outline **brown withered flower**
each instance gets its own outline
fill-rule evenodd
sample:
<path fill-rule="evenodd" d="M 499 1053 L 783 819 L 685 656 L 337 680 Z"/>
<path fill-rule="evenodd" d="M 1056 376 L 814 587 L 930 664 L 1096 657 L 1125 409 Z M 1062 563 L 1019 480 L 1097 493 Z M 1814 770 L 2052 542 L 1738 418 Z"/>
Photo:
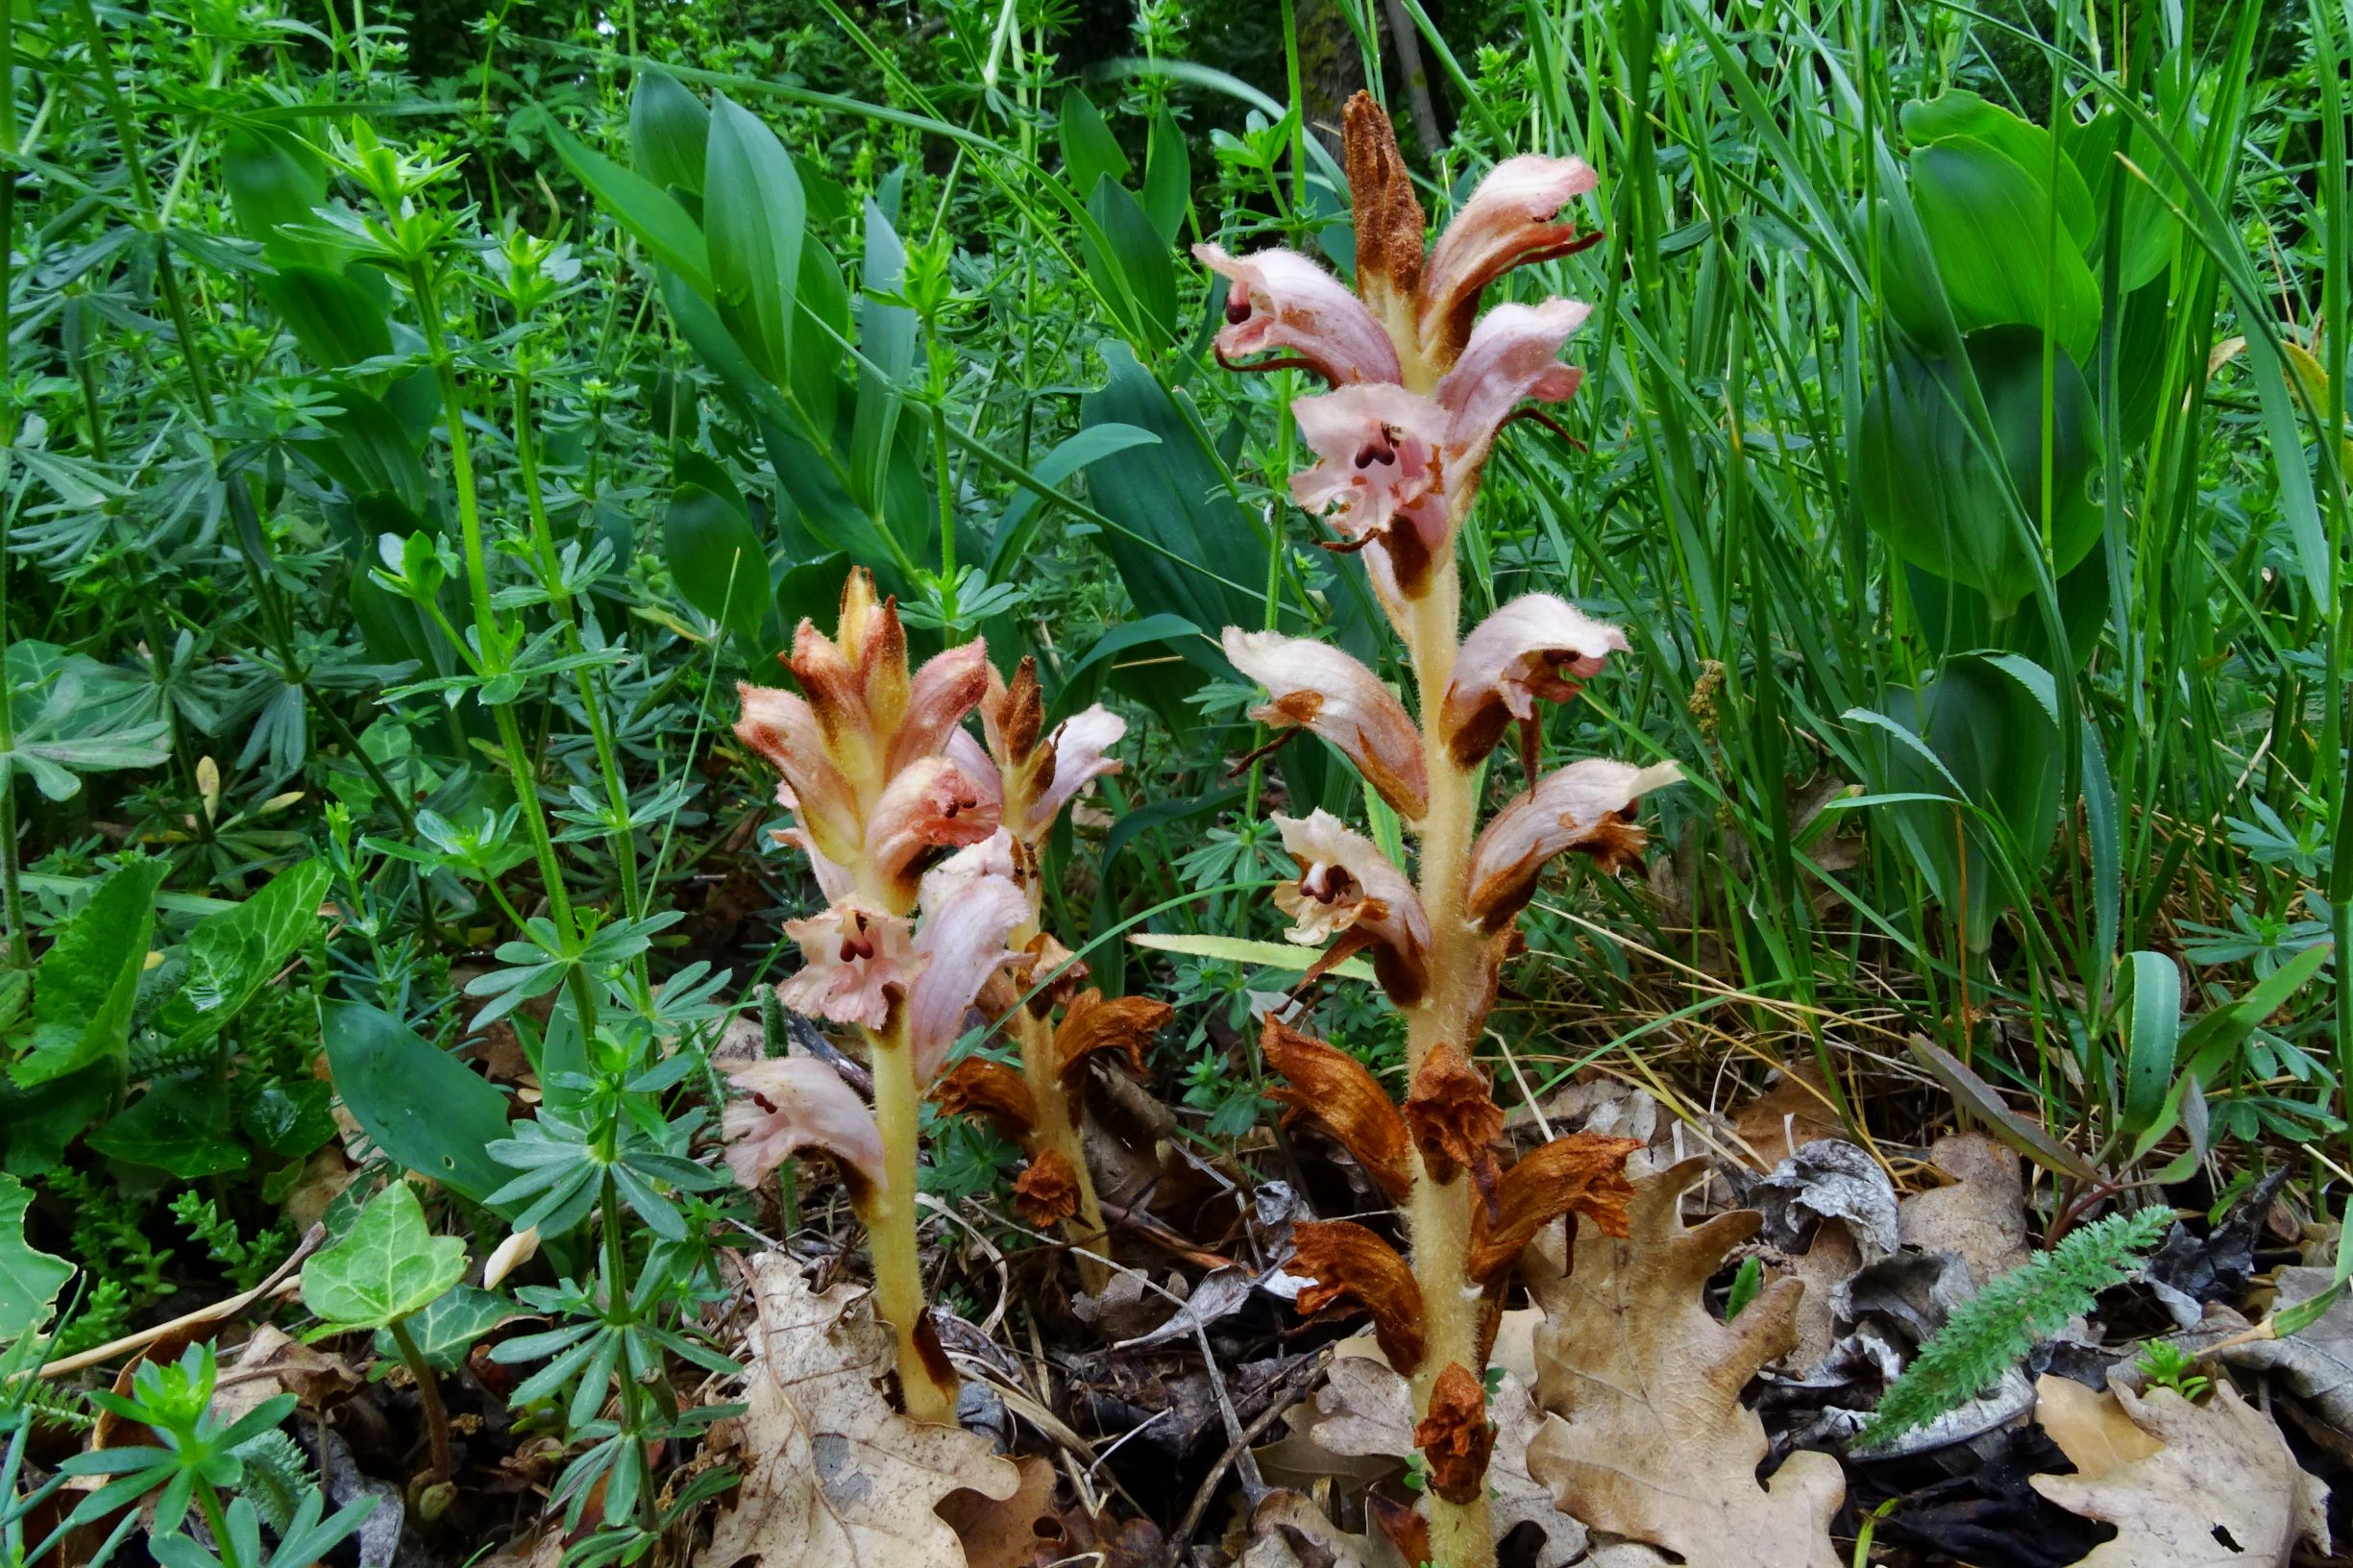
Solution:
<path fill-rule="evenodd" d="M 1431 1178 L 1444 1185 L 1468 1170 L 1491 1212 L 1495 1206 L 1498 1175 L 1494 1147 L 1504 1129 L 1504 1114 L 1494 1101 L 1487 1081 L 1451 1041 L 1439 1041 L 1427 1055 L 1413 1076 L 1402 1113 Z"/>
<path fill-rule="evenodd" d="M 1474 1234 L 1465 1270 L 1471 1279 L 1485 1285 L 1500 1280 L 1541 1227 L 1565 1213 L 1590 1219 L 1603 1234 L 1620 1237 L 1628 1234 L 1627 1207 L 1634 1190 L 1623 1168 L 1627 1157 L 1641 1146 L 1641 1140 L 1581 1133 L 1556 1139 L 1524 1155 L 1498 1182 L 1492 1216 L 1474 1211 Z"/>
<path fill-rule="evenodd" d="M 1044 1231 L 1068 1220 L 1078 1213 L 1080 1191 L 1076 1172 L 1069 1160 L 1056 1149 L 1040 1152 L 1014 1184 L 1016 1208 L 1028 1224 Z"/>
<path fill-rule="evenodd" d="M 1071 1000 L 1055 1034 L 1055 1049 L 1060 1076 L 1066 1085 L 1072 1083 L 1090 1059 L 1098 1053 L 1111 1052 L 1139 1079 L 1149 1075 L 1143 1047 L 1171 1018 L 1174 1010 L 1169 1004 L 1149 998 L 1131 996 L 1104 999 L 1098 990 L 1090 989 Z"/>
<path fill-rule="evenodd" d="M 1313 1317 L 1345 1304 L 1355 1304 L 1372 1316 L 1377 1343 L 1395 1370 L 1408 1375 L 1421 1363 L 1425 1349 L 1422 1295 L 1409 1267 L 1395 1250 L 1364 1226 L 1349 1221 L 1303 1221 L 1293 1225 L 1294 1257 L 1286 1266 L 1287 1272 L 1314 1282 L 1297 1295 L 1296 1306 L 1303 1314 Z"/>
<path fill-rule="evenodd" d="M 1270 1068 L 1289 1082 L 1269 1090 L 1270 1096 L 1287 1107 L 1287 1119 L 1313 1120 L 1353 1155 L 1368 1175 L 1394 1203 L 1405 1203 L 1412 1185 L 1408 1128 L 1388 1095 L 1367 1068 L 1346 1053 L 1293 1029 L 1269 1015 L 1262 1031 L 1262 1051 Z"/>
<path fill-rule="evenodd" d="M 931 1097 L 944 1115 L 985 1115 L 1002 1134 L 1017 1141 L 1027 1137 L 1036 1125 L 1037 1110 L 1030 1089 L 1017 1071 L 1001 1064 L 978 1057 L 968 1057 L 944 1072 L 932 1088 Z"/>

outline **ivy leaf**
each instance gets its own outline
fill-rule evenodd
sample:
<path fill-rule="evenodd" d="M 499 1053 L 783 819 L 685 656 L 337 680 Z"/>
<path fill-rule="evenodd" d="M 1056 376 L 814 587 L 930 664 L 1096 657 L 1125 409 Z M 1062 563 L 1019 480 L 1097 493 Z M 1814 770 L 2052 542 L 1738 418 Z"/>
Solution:
<path fill-rule="evenodd" d="M 463 1241 L 431 1235 L 414 1191 L 404 1181 L 395 1181 L 367 1204 L 344 1239 L 313 1256 L 301 1270 L 304 1301 L 330 1326 L 345 1330 L 384 1328 L 427 1308 L 457 1283 L 467 1264 Z"/>
<path fill-rule="evenodd" d="M 61 1259 L 34 1249 L 24 1238 L 23 1221 L 32 1194 L 15 1177 L 0 1174 L 0 1342 L 12 1342 L 47 1320 L 56 1296 L 74 1272 L 74 1265 Z"/>
<path fill-rule="evenodd" d="M 463 1284 L 445 1292 L 418 1312 L 405 1327 L 428 1364 L 446 1372 L 460 1364 L 476 1341 L 502 1322 L 519 1314 L 517 1306 L 503 1294 Z M 400 1353 L 387 1332 L 379 1331 L 373 1347 L 380 1357 L 392 1358 Z"/>

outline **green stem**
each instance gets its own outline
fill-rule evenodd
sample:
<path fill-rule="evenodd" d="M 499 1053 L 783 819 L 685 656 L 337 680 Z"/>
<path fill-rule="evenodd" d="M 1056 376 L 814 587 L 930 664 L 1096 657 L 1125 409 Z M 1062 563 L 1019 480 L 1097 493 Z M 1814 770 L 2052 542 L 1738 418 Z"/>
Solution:
<path fill-rule="evenodd" d="M 439 1391 L 436 1375 L 402 1321 L 388 1323 L 387 1330 L 415 1382 L 426 1420 L 430 1450 L 431 1482 L 437 1485 L 449 1482 L 453 1475 L 449 1418 Z"/>

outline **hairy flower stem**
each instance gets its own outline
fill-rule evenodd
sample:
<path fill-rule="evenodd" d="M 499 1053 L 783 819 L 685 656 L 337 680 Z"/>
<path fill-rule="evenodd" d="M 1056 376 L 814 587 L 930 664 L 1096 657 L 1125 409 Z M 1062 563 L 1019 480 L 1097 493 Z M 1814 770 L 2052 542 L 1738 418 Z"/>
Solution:
<path fill-rule="evenodd" d="M 874 1088 L 874 1115 L 885 1156 L 885 1184 L 867 1203 L 865 1214 L 873 1269 L 876 1311 L 894 1330 L 897 1364 L 907 1414 L 918 1420 L 953 1424 L 957 1398 L 956 1378 L 935 1343 L 923 1340 L 925 1304 L 918 1245 L 917 1163 L 920 1093 L 902 1018 L 895 1018 L 886 1031 L 867 1031 Z"/>
<path fill-rule="evenodd" d="M 1465 914 L 1467 870 L 1477 809 L 1476 772 L 1459 772 L 1447 752 L 1436 722 L 1458 652 L 1459 575 L 1451 559 L 1438 566 L 1426 595 L 1414 602 L 1408 648 L 1416 677 L 1429 787 L 1428 809 L 1420 826 L 1419 894 L 1433 930 L 1429 991 L 1409 1016 L 1409 1066 L 1414 1071 L 1439 1043 L 1452 1041 L 1468 1056 L 1483 980 L 1482 940 Z M 1466 1174 L 1442 1184 L 1430 1176 L 1416 1151 L 1408 1213 L 1412 1264 L 1424 1306 L 1426 1354 L 1412 1380 L 1416 1421 L 1429 1415 L 1433 1385 L 1447 1366 L 1458 1364 L 1478 1379 L 1485 1372 L 1479 1351 L 1480 1295 L 1466 1280 L 1466 1250 L 1473 1224 L 1473 1185 Z M 1429 1495 L 1432 1560 L 1439 1568 L 1490 1568 L 1497 1558 L 1484 1488 L 1471 1503 L 1458 1504 Z"/>
<path fill-rule="evenodd" d="M 1024 1075 L 1037 1113 L 1031 1141 L 1033 1157 L 1050 1151 L 1063 1155 L 1073 1171 L 1078 1190 L 1078 1211 L 1065 1225 L 1066 1233 L 1077 1250 L 1082 1286 L 1091 1293 L 1100 1293 L 1110 1283 L 1108 1233 L 1069 1095 L 1064 1088 L 1054 1048 L 1054 1031 L 1047 1021 L 1033 1016 L 1026 1005 L 1017 1010 L 1017 1032 Z"/>

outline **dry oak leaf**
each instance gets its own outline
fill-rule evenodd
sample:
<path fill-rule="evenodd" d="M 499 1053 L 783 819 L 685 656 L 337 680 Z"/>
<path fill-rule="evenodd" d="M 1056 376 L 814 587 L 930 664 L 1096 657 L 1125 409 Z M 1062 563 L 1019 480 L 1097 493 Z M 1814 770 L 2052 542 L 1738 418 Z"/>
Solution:
<path fill-rule="evenodd" d="M 2075 1480 L 2097 1482 L 2123 1466 L 2157 1453 L 2163 1445 L 2129 1418 L 2114 1391 L 2096 1389 L 2056 1374 L 2046 1373 L 2036 1379 L 2034 1418 L 2074 1467 Z"/>
<path fill-rule="evenodd" d="M 948 1568 L 968 1562 L 955 1530 L 933 1510 L 942 1500 L 962 1488 L 1000 1501 L 1013 1497 L 1021 1481 L 1016 1465 L 992 1454 L 988 1442 L 958 1428 L 913 1421 L 892 1408 L 881 1389 L 895 1360 L 890 1334 L 875 1321 L 867 1292 L 846 1284 L 815 1294 L 797 1266 L 780 1254 L 762 1254 L 749 1262 L 758 1319 L 751 1349 L 742 1443 L 748 1458 L 736 1506 L 718 1521 L 711 1543 L 696 1560 L 700 1568 L 728 1568 L 748 1560 L 766 1568 Z"/>
<path fill-rule="evenodd" d="M 1698 1157 L 1635 1182 L 1627 1239 L 1580 1234 L 1572 1270 L 1535 1292 L 1548 1319 L 1534 1335 L 1539 1405 L 1551 1412 L 1528 1448 L 1528 1469 L 1554 1491 L 1559 1508 L 1599 1531 L 1665 1548 L 1695 1568 L 1842 1568 L 1826 1528 L 1845 1494 L 1838 1460 L 1813 1451 L 1793 1454 L 1767 1484 L 1754 1478 L 1768 1446 L 1761 1421 L 1741 1403 L 1741 1390 L 1762 1366 L 1792 1348 L 1802 1283 L 1786 1279 L 1770 1284 L 1729 1325 L 1715 1318 L 1701 1301 L 1705 1282 L 1733 1248 L 1755 1233 L 1760 1217 L 1752 1210 L 1721 1214 L 1694 1228 L 1681 1223 L 1679 1200 L 1710 1168 Z"/>
<path fill-rule="evenodd" d="M 2326 1486 L 2300 1468 L 2273 1422 L 2223 1384 L 2205 1406 L 2194 1405 L 2169 1388 L 2137 1398 L 2120 1386 L 2115 1393 L 2127 1419 L 2163 1446 L 2154 1453 L 2118 1464 L 2101 1477 L 2038 1475 L 2028 1479 L 2038 1492 L 2067 1511 L 2117 1526 L 2119 1534 L 2079 1560 L 2076 1568 L 2216 1568 L 2249 1564 L 2287 1568 L 2300 1539 L 2327 1552 Z"/>

